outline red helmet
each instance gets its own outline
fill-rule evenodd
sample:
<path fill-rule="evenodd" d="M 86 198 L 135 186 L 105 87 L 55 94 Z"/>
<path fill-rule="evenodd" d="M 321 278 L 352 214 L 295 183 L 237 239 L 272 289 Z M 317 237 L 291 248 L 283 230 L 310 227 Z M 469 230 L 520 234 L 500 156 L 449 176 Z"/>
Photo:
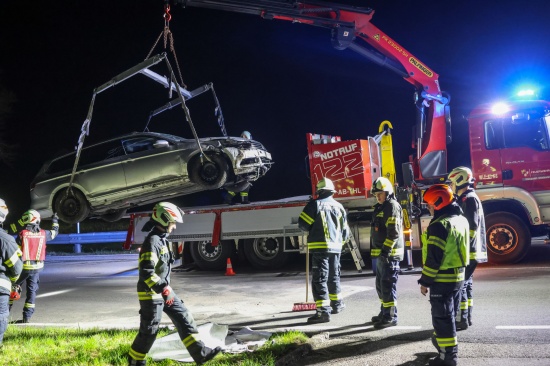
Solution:
<path fill-rule="evenodd" d="M 423 199 L 427 203 L 434 206 L 437 211 L 447 206 L 453 202 L 454 195 L 451 189 L 448 185 L 444 184 L 436 184 L 427 189 L 424 193 Z"/>

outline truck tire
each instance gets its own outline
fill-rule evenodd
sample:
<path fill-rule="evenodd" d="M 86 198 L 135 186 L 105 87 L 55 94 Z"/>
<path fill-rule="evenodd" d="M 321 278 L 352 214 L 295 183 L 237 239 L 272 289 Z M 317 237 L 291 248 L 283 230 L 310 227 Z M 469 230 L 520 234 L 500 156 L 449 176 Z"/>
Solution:
<path fill-rule="evenodd" d="M 54 200 L 53 209 L 57 214 L 60 220 L 69 224 L 74 224 L 82 221 L 87 217 L 90 212 L 90 209 L 85 195 L 77 189 L 73 188 L 67 196 L 67 189 L 61 190 L 56 196 Z"/>
<path fill-rule="evenodd" d="M 217 246 L 213 246 L 211 240 L 204 240 L 200 241 L 191 242 L 190 247 L 190 253 L 197 267 L 203 270 L 223 270 L 226 268 L 227 260 L 235 251 L 234 240 L 222 240 Z"/>
<path fill-rule="evenodd" d="M 229 166 L 222 156 L 215 154 L 207 154 L 208 159 L 204 158 L 202 163 L 200 157 L 196 156 L 188 163 L 188 174 L 191 181 L 208 190 L 217 189 L 223 186 L 227 182 Z"/>
<path fill-rule="evenodd" d="M 288 258 L 288 253 L 284 252 L 283 237 L 265 237 L 263 238 L 246 239 L 244 242 L 244 247 L 246 256 L 251 266 L 257 269 L 276 269 L 286 265 Z"/>
<path fill-rule="evenodd" d="M 488 254 L 488 258 L 489 262 L 497 264 L 514 263 L 521 261 L 526 255 L 531 244 L 531 236 L 527 225 L 517 216 L 513 214 L 502 212 L 495 212 L 485 216 L 486 224 L 486 234 Z"/>

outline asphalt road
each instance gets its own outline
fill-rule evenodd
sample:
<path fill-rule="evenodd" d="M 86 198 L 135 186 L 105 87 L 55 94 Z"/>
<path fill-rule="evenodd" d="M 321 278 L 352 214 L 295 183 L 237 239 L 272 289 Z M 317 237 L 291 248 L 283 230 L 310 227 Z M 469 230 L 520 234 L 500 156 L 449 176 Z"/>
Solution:
<path fill-rule="evenodd" d="M 401 275 L 398 284 L 399 325 L 385 330 L 374 330 L 368 319 L 377 313 L 379 304 L 374 287 L 374 278 L 368 269 L 359 274 L 350 260 L 345 260 L 342 273 L 342 288 L 347 307 L 343 313 L 332 316 L 331 322 L 321 325 L 307 325 L 305 321 L 312 311 L 292 312 L 294 303 L 306 302 L 306 287 L 305 272 L 299 262 L 282 271 L 254 272 L 251 268 L 235 266 L 236 276 L 225 276 L 223 272 L 210 272 L 179 269 L 172 274 L 172 286 L 191 310 L 199 324 L 211 321 L 238 329 L 244 325 L 256 330 L 272 330 L 299 329 L 311 335 L 318 334 L 312 352 L 291 364 L 308 365 L 312 364 L 325 365 L 343 364 L 352 365 L 425 365 L 428 357 L 436 355 L 429 339 L 432 332 L 429 299 L 421 295 L 416 281 L 420 276 L 415 272 Z M 483 265 L 475 271 L 474 325 L 469 330 L 459 332 L 459 355 L 462 365 L 550 365 L 550 294 L 548 283 L 550 276 L 550 246 L 533 246 L 528 257 L 521 264 L 500 266 Z M 49 256 L 41 280 L 33 324 L 56 326 L 118 328 L 137 328 L 139 321 L 135 284 L 137 280 L 137 254 L 82 256 Z M 12 310 L 12 320 L 20 319 L 24 300 L 19 300 Z M 162 321 L 170 324 L 166 316 Z"/>

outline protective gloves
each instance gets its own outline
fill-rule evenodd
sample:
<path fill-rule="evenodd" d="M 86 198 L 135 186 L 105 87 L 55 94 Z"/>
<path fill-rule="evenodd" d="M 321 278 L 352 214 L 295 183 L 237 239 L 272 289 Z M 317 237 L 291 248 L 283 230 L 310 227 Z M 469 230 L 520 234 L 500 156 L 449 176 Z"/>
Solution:
<path fill-rule="evenodd" d="M 171 306 L 173 305 L 175 297 L 175 295 L 172 288 L 170 286 L 166 286 L 161 293 L 166 305 L 170 307 Z"/>
<path fill-rule="evenodd" d="M 378 258 L 379 258 L 379 260 L 383 261 L 381 262 L 389 263 L 388 253 L 386 253 L 382 252 Z"/>

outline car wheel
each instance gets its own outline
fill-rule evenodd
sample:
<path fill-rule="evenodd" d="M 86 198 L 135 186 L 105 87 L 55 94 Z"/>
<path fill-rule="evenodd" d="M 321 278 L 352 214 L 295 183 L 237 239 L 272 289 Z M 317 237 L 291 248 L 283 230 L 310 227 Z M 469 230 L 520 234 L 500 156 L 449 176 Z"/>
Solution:
<path fill-rule="evenodd" d="M 257 269 L 274 269 L 282 267 L 287 263 L 288 257 L 288 253 L 284 252 L 283 243 L 283 237 L 265 237 L 263 238 L 246 239 L 244 242 L 244 246 L 245 254 L 250 264 Z"/>
<path fill-rule="evenodd" d="M 100 215 L 101 219 L 107 222 L 115 222 L 119 220 L 126 214 L 127 210 L 125 209 L 121 209 L 119 210 L 115 210 L 111 212 L 104 214 Z"/>
<path fill-rule="evenodd" d="M 201 162 L 201 158 L 197 156 L 191 160 L 188 166 L 188 172 L 190 180 L 195 183 L 206 189 L 216 189 L 221 187 L 226 183 L 228 175 L 228 165 L 222 156 L 213 154 L 207 155 L 208 159 L 204 158 Z"/>
<path fill-rule="evenodd" d="M 234 240 L 222 240 L 217 246 L 213 246 L 211 241 L 207 240 L 191 242 L 190 249 L 191 256 L 198 267 L 203 270 L 221 270 L 226 268 L 227 259 L 235 252 Z"/>
<path fill-rule="evenodd" d="M 74 224 L 82 221 L 88 216 L 90 209 L 87 201 L 83 193 L 76 189 L 73 189 L 67 193 L 66 188 L 57 194 L 53 207 L 59 218 L 61 220 L 69 224 Z"/>

